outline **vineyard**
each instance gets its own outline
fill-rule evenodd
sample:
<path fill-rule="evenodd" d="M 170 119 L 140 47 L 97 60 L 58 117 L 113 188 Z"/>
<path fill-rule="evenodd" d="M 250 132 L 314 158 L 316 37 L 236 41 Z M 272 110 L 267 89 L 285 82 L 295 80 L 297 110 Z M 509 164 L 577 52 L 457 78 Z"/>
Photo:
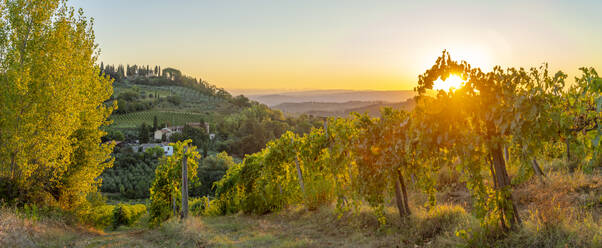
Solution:
<path fill-rule="evenodd" d="M 130 90 L 133 90 L 140 93 L 145 95 L 152 94 L 156 94 L 160 97 L 164 97 L 173 95 L 177 95 L 183 98 L 186 102 L 199 103 L 208 102 L 210 97 L 207 95 L 196 90 L 180 86 L 152 86 L 139 84 L 123 83 L 115 83 L 115 94 L 117 95 L 122 92 Z"/>
<path fill-rule="evenodd" d="M 357 114 L 347 118 L 332 118 L 325 122 L 323 127 L 301 136 L 288 132 L 279 138 L 268 143 L 262 151 L 246 156 L 243 162 L 229 169 L 224 177 L 215 184 L 217 198 L 207 204 L 201 215 L 220 215 L 241 212 L 249 214 L 264 214 L 279 211 L 299 204 L 310 210 L 334 204 L 339 216 L 348 212 L 357 213 L 366 204 L 370 207 L 381 225 L 385 225 L 392 219 L 385 211 L 393 199 L 400 219 L 406 219 L 413 215 L 415 208 L 423 209 L 410 201 L 410 192 L 422 192 L 427 213 L 440 210 L 437 200 L 438 190 L 451 187 L 450 182 L 440 179 L 456 174 L 454 182 L 463 185 L 471 198 L 470 209 L 484 233 L 458 229 L 456 235 L 471 243 L 492 242 L 525 225 L 525 220 L 541 228 L 557 228 L 562 221 L 550 220 L 555 218 L 551 212 L 543 214 L 537 205 L 525 205 L 524 197 L 516 196 L 515 190 L 531 180 L 539 180 L 544 185 L 553 183 L 542 167 L 565 160 L 569 170 L 592 175 L 595 183 L 602 165 L 602 148 L 599 143 L 602 133 L 602 80 L 593 68 L 581 68 L 582 75 L 567 85 L 565 73 L 550 73 L 546 66 L 528 70 L 496 67 L 492 72 L 485 73 L 465 62 L 454 62 L 445 51 L 433 67 L 419 77 L 417 107 L 411 112 L 383 109 L 380 119 Z M 574 225 L 581 221 L 593 222 L 594 233 L 601 231 L 599 221 L 593 221 L 600 213 L 599 187 L 594 186 L 582 206 L 561 211 L 573 211 L 578 216 Z M 466 81 L 460 89 L 431 91 L 436 80 L 455 75 Z M 599 232 L 590 241 L 576 241 L 568 246 L 581 246 L 586 242 L 600 245 Z M 555 205 L 553 197 L 547 204 Z"/>
<path fill-rule="evenodd" d="M 148 125 L 152 124 L 155 115 L 160 123 L 167 123 L 171 126 L 172 125 L 183 125 L 187 123 L 195 122 L 199 122 L 202 118 L 206 118 L 206 114 L 186 112 L 164 111 L 150 110 L 152 111 L 147 111 L 118 115 L 112 115 L 112 119 L 114 122 L 113 127 L 118 128 L 131 128 L 131 129 L 139 127 L 142 123 L 146 123 Z"/>
<path fill-rule="evenodd" d="M 233 106 L 230 102 L 224 99 L 206 94 L 195 89 L 181 86 L 165 85 L 167 86 L 157 86 L 138 84 L 133 84 L 126 81 L 114 83 L 115 89 L 114 94 L 117 98 L 118 112 L 111 115 L 111 119 L 115 122 L 110 127 L 120 129 L 132 129 L 138 127 L 143 123 L 152 124 L 155 115 L 158 119 L 158 123 L 164 123 L 170 125 L 183 125 L 190 122 L 198 122 L 203 118 L 207 120 L 213 119 L 213 115 L 227 115 L 237 112 L 238 108 Z M 128 101 L 118 98 L 126 94 L 135 94 L 137 99 Z M 175 99 L 172 97 L 177 97 L 177 104 L 169 101 Z M 135 108 L 140 105 L 145 106 L 140 109 Z M 124 112 L 119 112 L 126 109 L 131 109 Z"/>
<path fill-rule="evenodd" d="M 232 4 L 225 1 L 157 1 L 143 4 L 118 1 L 8 0 L 0 2 L 0 247 L 383 247 L 602 248 L 602 75 L 593 68 L 602 66 L 601 1 L 478 1 L 389 1 L 323 1 L 317 2 L 277 1 L 261 4 L 243 1 Z M 233 95 L 226 88 L 253 95 Z M 428 68 L 423 62 L 436 58 Z"/>

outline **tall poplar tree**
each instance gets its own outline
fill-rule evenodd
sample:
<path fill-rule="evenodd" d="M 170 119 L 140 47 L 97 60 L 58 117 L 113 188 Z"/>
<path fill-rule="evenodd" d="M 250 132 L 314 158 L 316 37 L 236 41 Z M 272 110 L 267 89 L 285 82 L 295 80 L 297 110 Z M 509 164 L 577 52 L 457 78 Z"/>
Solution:
<path fill-rule="evenodd" d="M 108 124 L 107 119 L 114 109 L 103 104 L 113 93 L 110 79 L 100 75 L 100 68 L 96 65 L 98 54 L 91 20 L 83 16 L 83 11 L 68 7 L 65 0 L 16 0 L 0 2 L 0 174 L 1 180 L 9 180 L 21 190 L 16 193 L 19 201 L 58 205 L 71 210 L 84 203 L 87 193 L 96 191 L 100 181 L 99 176 L 104 169 L 113 165 L 110 157 L 112 144 L 101 144 L 101 137 L 106 134 L 99 128 Z"/>

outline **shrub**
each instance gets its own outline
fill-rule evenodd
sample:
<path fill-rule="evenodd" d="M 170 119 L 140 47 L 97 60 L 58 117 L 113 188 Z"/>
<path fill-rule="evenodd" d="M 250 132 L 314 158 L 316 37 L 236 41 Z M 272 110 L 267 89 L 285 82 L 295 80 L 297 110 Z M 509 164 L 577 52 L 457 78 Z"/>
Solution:
<path fill-rule="evenodd" d="M 191 201 L 190 208 L 190 212 L 193 214 L 191 215 L 198 216 L 205 215 L 205 210 L 208 208 L 209 204 L 209 200 L 208 198 L 204 196 L 205 197 L 196 198 L 192 199 Z"/>
<path fill-rule="evenodd" d="M 93 226 L 100 229 L 103 229 L 111 225 L 113 221 L 114 210 L 115 206 L 111 205 L 104 205 L 98 206 L 92 208 L 81 215 L 81 220 L 85 223 Z"/>
<path fill-rule="evenodd" d="M 119 204 L 114 208 L 113 213 L 113 228 L 117 229 L 116 228 L 122 225 L 130 226 L 138 220 L 146 211 L 146 206 L 142 204 L 130 205 L 123 204 Z"/>
<path fill-rule="evenodd" d="M 334 196 L 334 190 L 333 185 L 336 183 L 326 178 L 321 178 L 317 177 L 312 180 L 306 180 L 310 182 L 306 187 L 306 191 L 304 195 L 304 202 L 309 210 L 315 210 L 319 207 L 331 203 Z"/>
<path fill-rule="evenodd" d="M 166 98 L 168 102 L 172 103 L 172 104 L 177 106 L 181 104 L 182 102 L 182 98 L 179 96 L 169 96 Z"/>
<path fill-rule="evenodd" d="M 38 206 L 35 204 L 25 204 L 21 212 L 22 216 L 29 219 L 34 220 L 38 220 L 40 219 L 39 210 Z"/>
<path fill-rule="evenodd" d="M 456 228 L 462 226 L 461 224 L 468 221 L 469 216 L 461 206 L 453 205 L 438 205 L 429 210 L 424 217 L 424 219 L 419 222 L 416 228 L 418 233 L 418 236 L 425 240 L 431 239 L 445 232 L 454 233 Z"/>
<path fill-rule="evenodd" d="M 0 204 L 4 204 L 11 205 L 15 204 L 18 200 L 19 194 L 19 187 L 17 183 L 13 180 L 8 177 L 0 177 Z"/>

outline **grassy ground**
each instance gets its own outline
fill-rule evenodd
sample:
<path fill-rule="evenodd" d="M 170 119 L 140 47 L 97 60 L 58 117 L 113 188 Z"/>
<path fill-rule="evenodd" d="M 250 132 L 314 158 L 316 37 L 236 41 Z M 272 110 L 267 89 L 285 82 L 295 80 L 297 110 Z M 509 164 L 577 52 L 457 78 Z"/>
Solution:
<path fill-rule="evenodd" d="M 383 227 L 379 226 L 375 217 L 367 210 L 356 216 L 345 216 L 338 218 L 331 208 L 326 207 L 318 210 L 309 212 L 301 208 L 263 216 L 238 215 L 211 217 L 192 217 L 183 222 L 172 220 L 165 223 L 160 227 L 152 230 L 141 228 L 118 229 L 117 231 L 102 232 L 91 229 L 69 227 L 57 222 L 22 219 L 13 214 L 6 213 L 2 215 L 4 225 L 14 229 L 0 228 L 0 243 L 10 247 L 215 247 L 389 247 L 399 245 L 419 244 L 434 247 L 441 244 L 454 244 L 458 242 L 453 232 L 456 227 L 470 223 L 462 209 L 457 209 L 457 214 L 444 226 L 438 225 L 425 225 L 425 219 L 419 215 L 403 222 L 392 223 Z M 389 213 L 395 215 L 394 211 L 390 209 Z M 436 236 L 436 241 L 429 240 Z"/>
<path fill-rule="evenodd" d="M 412 215 L 409 219 L 400 219 L 392 203 L 385 211 L 388 223 L 381 227 L 371 209 L 364 207 L 357 214 L 347 213 L 339 216 L 332 206 L 325 206 L 313 211 L 297 206 L 279 212 L 260 216 L 239 214 L 227 216 L 191 217 L 185 221 L 171 220 L 154 229 L 146 229 L 143 224 L 133 227 L 104 232 L 71 224 L 66 224 L 59 220 L 41 218 L 35 221 L 28 218 L 22 218 L 13 210 L 0 208 L 0 247 L 602 247 L 602 178 L 600 172 L 589 174 L 546 166 L 547 179 L 533 178 L 516 186 L 514 190 L 514 197 L 519 205 L 523 226 L 507 234 L 492 230 L 481 229 L 478 221 L 470 212 L 470 196 L 464 187 L 454 177 L 453 172 L 444 172 L 438 180 L 449 185 L 438 193 L 438 206 L 427 211 L 423 206 L 425 195 L 412 189 L 410 196 Z"/>

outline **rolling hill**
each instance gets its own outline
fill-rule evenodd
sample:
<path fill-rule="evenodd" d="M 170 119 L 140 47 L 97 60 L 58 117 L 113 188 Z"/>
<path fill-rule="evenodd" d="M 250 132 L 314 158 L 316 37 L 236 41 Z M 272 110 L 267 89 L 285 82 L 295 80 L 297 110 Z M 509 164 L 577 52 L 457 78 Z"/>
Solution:
<path fill-rule="evenodd" d="M 251 92 L 247 94 L 243 91 L 238 91 L 236 92 L 244 94 L 251 99 L 270 106 L 275 106 L 284 103 L 303 103 L 312 102 L 335 103 L 362 102 L 401 102 L 411 98 L 416 95 L 414 91 L 410 90 L 382 91 L 375 91 L 363 90 L 359 91 L 353 90 L 312 90 L 308 91 L 293 91 L 265 94 L 255 94 Z"/>
<path fill-rule="evenodd" d="M 272 108 L 283 111 L 284 113 L 296 115 L 304 114 L 322 117 L 330 117 L 334 116 L 343 117 L 347 116 L 353 112 L 362 114 L 365 113 L 373 117 L 379 117 L 381 108 L 388 107 L 399 110 L 410 110 L 414 107 L 414 103 L 413 99 L 409 99 L 403 102 L 378 102 L 356 101 L 352 101 L 340 103 L 334 102 L 312 102 L 290 103 L 292 102 L 283 103 L 273 106 Z"/>

